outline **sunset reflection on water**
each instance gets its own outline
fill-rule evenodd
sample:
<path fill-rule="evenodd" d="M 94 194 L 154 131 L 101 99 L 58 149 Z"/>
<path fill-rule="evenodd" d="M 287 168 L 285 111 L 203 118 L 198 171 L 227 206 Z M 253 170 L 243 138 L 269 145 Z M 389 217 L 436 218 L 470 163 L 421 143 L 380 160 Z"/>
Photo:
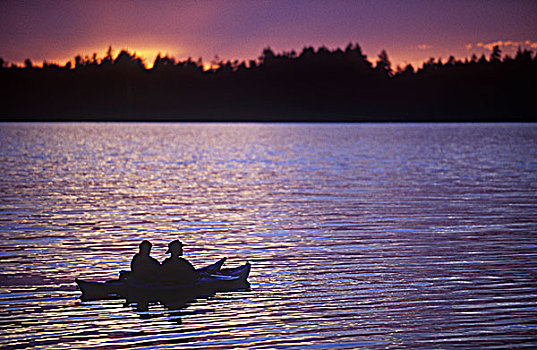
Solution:
<path fill-rule="evenodd" d="M 394 348 L 463 347 L 535 345 L 537 260 L 535 232 L 537 228 L 537 129 L 534 125 L 326 124 L 3 124 L 0 129 L 1 204 L 0 256 L 2 260 L 0 302 L 0 346 L 13 349 L 36 348 L 72 349 L 179 348 Z M 252 262 L 251 291 L 224 293 L 190 303 L 185 309 L 153 304 L 144 312 L 119 300 L 81 302 L 73 279 L 102 280 L 116 278 L 119 271 L 128 269 L 131 258 L 144 238 L 153 242 L 152 255 L 162 262 L 168 242 L 179 237 L 186 245 L 185 256 L 199 268 L 227 255 L 227 267 Z"/>

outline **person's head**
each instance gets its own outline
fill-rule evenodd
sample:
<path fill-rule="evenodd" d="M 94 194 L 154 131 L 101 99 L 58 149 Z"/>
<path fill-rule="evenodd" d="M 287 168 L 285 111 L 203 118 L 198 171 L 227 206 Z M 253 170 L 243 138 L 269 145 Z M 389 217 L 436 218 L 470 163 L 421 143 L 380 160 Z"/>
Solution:
<path fill-rule="evenodd" d="M 139 246 L 139 250 L 140 254 L 145 254 L 149 255 L 152 245 L 148 240 L 145 240 L 141 242 Z"/>
<path fill-rule="evenodd" d="M 168 249 L 166 253 L 171 253 L 172 256 L 181 256 L 183 253 L 183 243 L 178 240 L 174 240 L 168 244 Z"/>

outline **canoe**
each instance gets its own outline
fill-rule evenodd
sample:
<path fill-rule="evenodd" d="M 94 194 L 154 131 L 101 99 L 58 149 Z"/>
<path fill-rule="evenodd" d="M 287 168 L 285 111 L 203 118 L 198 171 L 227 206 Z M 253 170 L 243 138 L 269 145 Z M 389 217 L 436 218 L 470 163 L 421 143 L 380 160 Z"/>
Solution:
<path fill-rule="evenodd" d="M 143 283 L 129 279 L 127 274 L 123 273 L 121 278 L 117 280 L 103 282 L 85 281 L 76 277 L 75 281 L 82 293 L 81 299 L 86 300 L 95 300 L 124 298 L 128 300 L 151 300 L 158 301 L 162 299 L 179 298 L 187 299 L 211 295 L 217 292 L 221 292 L 248 289 L 250 284 L 247 281 L 251 267 L 250 263 L 234 268 L 221 269 L 225 259 L 224 258 L 213 264 L 198 270 L 201 276 L 195 283 L 179 284 L 167 282 L 161 282 Z"/>
<path fill-rule="evenodd" d="M 221 270 L 221 269 L 225 262 L 227 258 L 225 257 L 215 263 L 211 265 L 197 269 L 198 273 L 203 274 L 209 274 L 216 273 Z"/>

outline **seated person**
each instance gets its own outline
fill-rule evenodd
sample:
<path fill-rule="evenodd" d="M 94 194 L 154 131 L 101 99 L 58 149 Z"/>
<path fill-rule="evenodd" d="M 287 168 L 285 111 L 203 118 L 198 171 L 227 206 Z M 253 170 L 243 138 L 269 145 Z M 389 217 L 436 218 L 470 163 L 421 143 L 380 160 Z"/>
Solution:
<path fill-rule="evenodd" d="M 150 256 L 150 252 L 152 245 L 149 241 L 145 240 L 139 245 L 139 253 L 135 254 L 131 262 L 131 272 L 130 277 L 138 281 L 149 282 L 157 281 L 160 277 L 161 266 L 159 262 L 155 259 Z"/>
<path fill-rule="evenodd" d="M 179 240 L 175 240 L 169 243 L 167 252 L 172 255 L 163 261 L 161 269 L 162 273 L 161 277 L 163 281 L 179 283 L 193 283 L 199 278 L 199 274 L 195 269 L 190 262 L 180 257 L 183 253 L 183 245 Z"/>

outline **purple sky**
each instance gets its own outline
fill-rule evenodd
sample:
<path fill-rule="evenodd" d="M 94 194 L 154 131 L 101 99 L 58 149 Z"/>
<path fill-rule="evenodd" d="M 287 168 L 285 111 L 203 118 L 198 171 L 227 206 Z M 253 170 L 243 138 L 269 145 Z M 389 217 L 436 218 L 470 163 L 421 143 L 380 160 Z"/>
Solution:
<path fill-rule="evenodd" d="M 75 1 L 48 1 L 0 0 L 0 57 L 11 62 L 21 62 L 27 57 L 38 63 L 44 60 L 63 62 L 78 54 L 91 56 L 94 51 L 102 57 L 110 44 L 116 53 L 123 48 L 135 51 L 150 63 L 158 52 L 167 53 L 179 59 L 203 57 L 204 61 L 211 61 L 216 54 L 222 59 L 256 59 L 264 47 L 269 46 L 278 51 L 294 49 L 299 52 L 305 45 L 335 47 L 345 47 L 348 42 L 358 42 L 367 56 L 374 59 L 382 49 L 386 49 L 394 64 L 419 63 L 431 57 L 447 59 L 450 54 L 462 58 L 481 53 L 489 54 L 491 44 L 500 41 L 504 53 L 514 53 L 519 46 L 537 50 L 537 0 L 445 0 L 339 1 L 335 0 L 251 1 L 131 1 L 97 0 Z"/>

